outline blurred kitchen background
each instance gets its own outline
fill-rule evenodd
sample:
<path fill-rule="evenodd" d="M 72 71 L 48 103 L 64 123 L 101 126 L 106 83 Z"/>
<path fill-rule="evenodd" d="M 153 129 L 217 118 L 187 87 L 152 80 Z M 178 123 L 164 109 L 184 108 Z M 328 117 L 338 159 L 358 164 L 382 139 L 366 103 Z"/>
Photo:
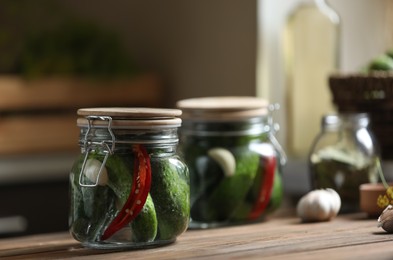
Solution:
<path fill-rule="evenodd" d="M 287 16 L 300 1 L 271 0 L 251 0 L 247 1 L 225 0 L 114 0 L 110 1 L 50 0 L 0 0 L 0 236 L 17 235 L 68 230 L 68 172 L 78 152 L 78 130 L 76 126 L 76 111 L 78 107 L 97 106 L 133 106 L 174 107 L 176 101 L 185 98 L 207 96 L 232 95 L 260 96 L 280 105 L 280 109 L 274 113 L 274 119 L 280 126 L 277 136 L 285 151 L 287 137 L 291 130 L 287 128 L 285 89 L 282 58 L 282 32 Z M 340 15 L 341 21 L 339 65 L 341 71 L 357 71 L 372 58 L 386 50 L 392 44 L 386 32 L 393 32 L 387 21 L 387 11 L 391 7 L 390 0 L 329 0 L 328 2 Z M 308 189 L 306 154 L 293 156 L 289 153 L 289 161 L 284 171 L 284 186 L 287 196 L 302 194 Z M 314 123 L 319 127 L 319 121 Z"/>

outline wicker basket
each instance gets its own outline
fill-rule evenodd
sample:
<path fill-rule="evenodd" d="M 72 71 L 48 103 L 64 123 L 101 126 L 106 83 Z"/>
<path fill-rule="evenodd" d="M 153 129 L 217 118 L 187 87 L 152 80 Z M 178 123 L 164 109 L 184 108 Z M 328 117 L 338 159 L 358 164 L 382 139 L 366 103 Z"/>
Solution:
<path fill-rule="evenodd" d="M 370 115 L 371 121 L 371 128 L 375 135 L 381 149 L 382 158 L 387 159 L 393 159 L 393 77 L 393 73 L 383 72 L 377 72 L 370 74 L 331 75 L 329 78 L 329 85 L 333 98 L 333 102 L 337 108 L 338 112 L 344 113 L 347 112 L 366 112 Z"/>

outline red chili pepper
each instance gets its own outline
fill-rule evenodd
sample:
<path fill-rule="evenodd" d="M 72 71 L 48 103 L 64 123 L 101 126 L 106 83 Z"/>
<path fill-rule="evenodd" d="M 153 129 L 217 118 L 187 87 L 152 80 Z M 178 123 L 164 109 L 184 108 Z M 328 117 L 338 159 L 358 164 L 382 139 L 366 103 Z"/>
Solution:
<path fill-rule="evenodd" d="M 263 157 L 261 159 L 265 165 L 264 170 L 264 176 L 259 193 L 258 198 L 252 210 L 249 215 L 249 219 L 254 220 L 258 218 L 264 211 L 269 203 L 272 191 L 274 179 L 276 164 L 276 157 L 273 155 L 269 156 Z"/>
<path fill-rule="evenodd" d="M 151 182 L 151 171 L 150 158 L 145 148 L 141 145 L 133 145 L 133 150 L 135 157 L 133 180 L 131 191 L 129 196 L 121 211 L 118 214 L 113 220 L 102 235 L 101 239 L 105 240 L 111 237 L 115 233 L 126 225 L 134 219 L 135 219 L 142 209 L 146 201 L 148 194 L 150 190 Z"/>

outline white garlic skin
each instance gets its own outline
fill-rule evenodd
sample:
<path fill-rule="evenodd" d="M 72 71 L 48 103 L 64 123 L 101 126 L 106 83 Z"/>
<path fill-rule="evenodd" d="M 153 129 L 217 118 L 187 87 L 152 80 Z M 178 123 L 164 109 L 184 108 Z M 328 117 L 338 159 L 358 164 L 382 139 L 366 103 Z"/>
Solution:
<path fill-rule="evenodd" d="M 305 222 L 328 221 L 336 217 L 341 207 L 341 201 L 340 197 L 336 191 L 332 189 L 328 188 L 329 189 L 319 189 L 311 191 L 303 196 L 299 201 L 297 205 L 297 215 Z"/>
<path fill-rule="evenodd" d="M 103 186 L 107 185 L 108 181 L 108 175 L 107 171 L 105 167 L 103 167 L 101 173 L 99 173 L 102 164 L 99 160 L 93 159 L 88 159 L 85 164 L 84 173 L 85 176 L 93 183 L 98 185 Z M 97 175 L 100 174 L 99 176 Z M 97 179 L 98 176 L 98 181 Z"/>
<path fill-rule="evenodd" d="M 217 147 L 218 148 L 213 148 L 209 150 L 208 149 L 208 154 L 212 159 L 218 163 L 223 171 L 225 176 L 227 177 L 231 177 L 235 174 L 236 166 L 236 160 L 234 156 L 228 149 Z"/>

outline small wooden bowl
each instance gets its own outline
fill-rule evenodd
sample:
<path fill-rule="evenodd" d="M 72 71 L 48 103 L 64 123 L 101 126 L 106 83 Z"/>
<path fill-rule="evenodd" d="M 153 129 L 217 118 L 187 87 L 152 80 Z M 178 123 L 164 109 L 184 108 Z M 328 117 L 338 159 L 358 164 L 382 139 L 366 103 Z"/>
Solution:
<path fill-rule="evenodd" d="M 382 183 L 366 183 L 359 186 L 360 193 L 360 208 L 362 211 L 367 213 L 369 217 L 377 217 L 381 214 L 384 209 L 385 208 L 380 208 L 377 204 L 377 200 L 380 195 L 382 195 L 382 196 L 386 194 L 386 189 Z M 389 185 L 393 185 L 390 182 Z"/>

